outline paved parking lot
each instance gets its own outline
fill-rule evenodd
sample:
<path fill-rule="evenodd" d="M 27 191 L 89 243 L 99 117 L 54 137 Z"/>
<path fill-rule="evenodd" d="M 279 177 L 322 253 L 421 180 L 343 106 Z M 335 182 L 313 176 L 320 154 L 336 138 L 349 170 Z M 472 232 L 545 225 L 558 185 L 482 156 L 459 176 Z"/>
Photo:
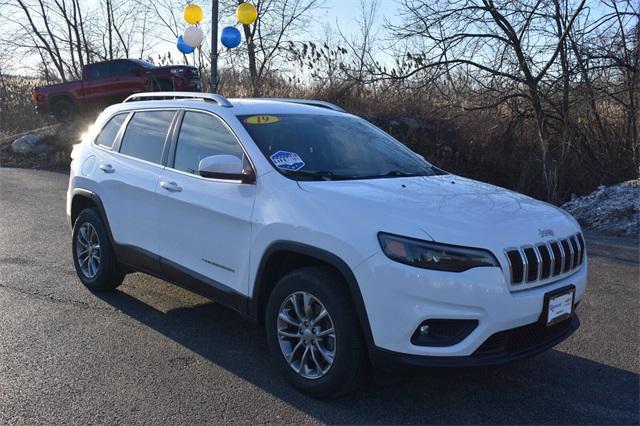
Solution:
<path fill-rule="evenodd" d="M 576 334 L 556 348 L 530 360 L 491 369 L 436 371 L 404 377 L 377 373 L 360 393 L 340 401 L 320 402 L 301 395 L 290 389 L 271 365 L 263 330 L 230 310 L 156 279 L 140 274 L 130 275 L 115 294 L 91 295 L 76 278 L 70 255 L 70 236 L 63 207 L 68 176 L 49 172 L 0 168 L 0 423 L 171 423 L 378 423 L 464 423 L 639 424 L 639 270 L 637 241 L 588 237 L 590 276 L 588 292 L 578 311 L 583 324 Z"/>

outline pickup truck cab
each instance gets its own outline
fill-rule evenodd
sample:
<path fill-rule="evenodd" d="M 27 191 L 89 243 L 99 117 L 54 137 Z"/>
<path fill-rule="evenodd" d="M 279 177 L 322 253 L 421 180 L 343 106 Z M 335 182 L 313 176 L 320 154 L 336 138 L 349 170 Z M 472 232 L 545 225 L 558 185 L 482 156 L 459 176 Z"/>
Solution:
<path fill-rule="evenodd" d="M 202 87 L 197 68 L 190 66 L 169 66 L 159 67 L 145 61 L 137 59 L 121 59 L 117 60 L 94 63 L 84 66 L 81 80 L 33 88 L 32 97 L 38 112 L 51 113 L 60 121 L 64 121 L 72 117 L 76 111 L 98 108 L 121 102 L 130 95 L 138 92 L 163 91 L 175 91 L 200 92 Z"/>

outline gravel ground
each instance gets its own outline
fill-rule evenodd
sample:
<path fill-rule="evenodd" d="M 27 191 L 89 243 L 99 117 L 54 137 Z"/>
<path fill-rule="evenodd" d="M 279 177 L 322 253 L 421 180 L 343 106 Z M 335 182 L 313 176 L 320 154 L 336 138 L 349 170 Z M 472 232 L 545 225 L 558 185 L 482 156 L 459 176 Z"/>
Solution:
<path fill-rule="evenodd" d="M 540 356 L 511 365 L 488 369 L 435 371 L 407 376 L 375 374 L 359 394 L 341 400 L 323 403 L 298 394 L 285 383 L 271 365 L 263 330 L 222 306 L 143 274 L 130 274 L 118 291 L 107 295 L 90 294 L 76 279 L 70 256 L 70 233 L 63 210 L 67 176 L 58 173 L 0 168 L 0 424 L 77 424 L 110 423 L 142 424 L 259 423 L 437 424 L 448 423 L 525 424 L 639 424 L 639 395 L 638 240 L 588 237 L 590 280 L 588 291 L 579 309 L 583 326 L 567 341 Z"/>

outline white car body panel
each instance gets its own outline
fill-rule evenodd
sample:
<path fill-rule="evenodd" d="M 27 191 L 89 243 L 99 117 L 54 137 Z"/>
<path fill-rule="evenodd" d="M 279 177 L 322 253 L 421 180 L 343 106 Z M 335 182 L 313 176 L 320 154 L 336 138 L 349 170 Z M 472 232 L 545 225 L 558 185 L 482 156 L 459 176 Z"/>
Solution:
<path fill-rule="evenodd" d="M 404 354 L 423 356 L 466 356 L 472 354 L 491 334 L 535 322 L 541 315 L 545 293 L 569 285 L 575 285 L 575 302 L 583 297 L 587 280 L 587 262 L 566 274 L 517 286 L 511 285 L 506 249 L 577 235 L 581 229 L 572 217 L 558 208 L 512 191 L 453 175 L 340 181 L 295 181 L 280 174 L 261 152 L 237 118 L 246 114 L 345 114 L 311 106 L 269 101 L 231 100 L 232 108 L 190 100 L 133 102 L 109 107 L 97 120 L 92 133 L 74 153 L 67 208 L 70 215 L 74 185 L 81 183 L 102 199 L 116 243 L 136 246 L 225 285 L 247 298 L 253 297 L 262 258 L 271 245 L 284 241 L 306 245 L 331 253 L 345 263 L 355 276 L 376 347 Z M 159 107 L 211 112 L 224 120 L 233 131 L 250 159 L 256 175 L 255 184 L 207 179 L 134 159 L 92 145 L 96 131 L 114 112 Z M 380 232 L 447 244 L 489 250 L 498 261 L 501 267 L 478 267 L 462 272 L 445 272 L 418 268 L 393 261 L 383 254 L 377 237 Z M 411 336 L 422 321 L 429 318 L 478 319 L 479 325 L 469 336 L 453 346 L 439 347 L 416 346 L 411 343 Z M 175 182 L 182 190 L 178 192 L 168 191 L 159 185 L 160 181 Z M 103 173 L 100 164 L 112 164 L 115 173 Z"/>
<path fill-rule="evenodd" d="M 168 260 L 219 282 L 243 294 L 247 294 L 249 258 L 249 250 L 251 242 L 251 217 L 257 186 L 204 178 L 166 168 L 160 177 L 161 181 L 175 182 L 182 190 L 178 192 L 171 192 L 158 185 L 158 229 L 162 236 L 158 254 Z"/>
<path fill-rule="evenodd" d="M 100 196 L 108 216 L 112 234 L 115 241 L 119 244 L 140 248 L 152 253 L 157 253 L 159 248 L 158 217 L 158 197 L 156 191 L 159 177 L 164 167 L 117 153 L 110 152 L 99 148 L 94 148 L 97 163 L 93 170 L 93 177 L 100 190 Z M 111 165 L 113 172 L 107 174 L 99 167 Z"/>

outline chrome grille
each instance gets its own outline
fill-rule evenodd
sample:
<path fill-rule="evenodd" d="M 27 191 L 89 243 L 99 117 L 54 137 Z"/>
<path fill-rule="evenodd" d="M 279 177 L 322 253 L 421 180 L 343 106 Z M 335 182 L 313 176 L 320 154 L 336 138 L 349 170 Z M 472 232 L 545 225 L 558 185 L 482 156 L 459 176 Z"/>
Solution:
<path fill-rule="evenodd" d="M 522 284 L 545 280 L 553 277 L 565 274 L 579 267 L 584 262 L 585 243 L 581 234 L 576 234 L 564 239 L 556 240 L 523 246 L 518 248 L 508 248 L 505 252 L 510 268 L 511 282 L 514 285 Z"/>

